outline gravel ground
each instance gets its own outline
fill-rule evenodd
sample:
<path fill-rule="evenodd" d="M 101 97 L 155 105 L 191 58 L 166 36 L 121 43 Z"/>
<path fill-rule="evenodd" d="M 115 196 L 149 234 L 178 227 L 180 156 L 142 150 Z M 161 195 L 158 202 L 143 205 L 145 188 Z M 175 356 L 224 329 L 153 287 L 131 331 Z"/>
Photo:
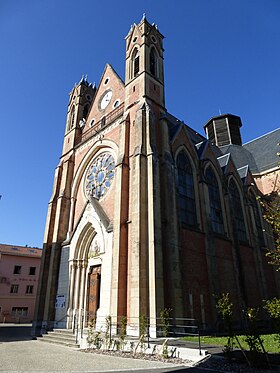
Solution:
<path fill-rule="evenodd" d="M 280 366 L 274 366 L 270 369 L 258 368 L 252 368 L 248 367 L 247 363 L 243 363 L 238 361 L 229 361 L 224 358 L 210 355 L 201 362 L 196 365 L 198 367 L 207 370 L 218 372 L 245 373 L 245 372 L 252 373 L 263 373 L 280 372 Z M 127 358 L 155 361 L 166 363 L 178 364 L 180 365 L 189 366 L 193 365 L 193 361 L 174 358 L 170 358 L 166 359 L 161 356 L 154 354 L 154 355 L 139 353 L 133 354 L 132 352 L 114 351 L 108 351 L 92 349 L 80 350 L 85 353 L 91 353 L 122 357 Z"/>
<path fill-rule="evenodd" d="M 164 358 L 161 356 L 156 354 L 150 355 L 152 354 L 136 353 L 120 351 L 113 350 L 115 351 L 109 351 L 93 349 L 87 349 L 83 350 L 79 350 L 82 352 L 89 353 L 94 353 L 98 354 L 122 357 L 127 358 L 139 359 L 143 360 L 156 361 L 166 363 L 178 364 L 191 365 L 193 364 L 193 362 L 189 360 L 184 360 L 177 358 Z"/>

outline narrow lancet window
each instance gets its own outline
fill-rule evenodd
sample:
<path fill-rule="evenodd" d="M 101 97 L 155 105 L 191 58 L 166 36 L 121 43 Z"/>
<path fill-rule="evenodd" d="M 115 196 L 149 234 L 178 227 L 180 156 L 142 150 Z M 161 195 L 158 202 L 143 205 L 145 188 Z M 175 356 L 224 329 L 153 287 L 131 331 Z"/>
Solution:
<path fill-rule="evenodd" d="M 89 109 L 89 104 L 87 104 L 84 106 L 83 113 L 82 119 L 83 117 L 83 119 L 87 119 L 87 117 Z"/>
<path fill-rule="evenodd" d="M 68 118 L 67 127 L 67 131 L 69 131 L 74 127 L 75 113 L 75 108 L 73 105 L 72 108 Z"/>
<path fill-rule="evenodd" d="M 231 178 L 229 185 L 229 192 L 231 204 L 231 209 L 236 228 L 237 236 L 240 241 L 245 242 L 247 241 L 247 237 L 244 218 L 242 205 L 241 200 L 241 196 L 237 187 L 236 183 Z"/>
<path fill-rule="evenodd" d="M 197 225 L 196 207 L 194 187 L 193 174 L 192 168 L 190 162 L 188 158 L 183 151 L 179 153 L 177 159 L 178 181 L 179 203 L 179 207 L 180 217 L 181 223 L 193 226 Z"/>
<path fill-rule="evenodd" d="M 133 62 L 133 77 L 135 77 L 139 74 L 140 68 L 140 60 L 139 51 L 137 50 L 135 50 L 133 56 L 132 60 Z"/>
<path fill-rule="evenodd" d="M 150 71 L 153 76 L 156 76 L 157 74 L 157 61 L 156 54 L 154 48 L 152 48 L 150 54 Z"/>
<path fill-rule="evenodd" d="M 221 204 L 219 187 L 217 179 L 211 167 L 208 167 L 207 171 L 206 172 L 206 179 L 208 186 L 209 201 L 210 205 L 211 223 L 213 232 L 221 234 L 224 234 L 223 217 Z"/>
<path fill-rule="evenodd" d="M 264 240 L 263 230 L 262 225 L 262 219 L 260 215 L 260 207 L 257 200 L 255 196 L 251 191 L 249 195 L 249 199 L 253 212 L 254 218 L 256 231 L 259 244 L 259 245 L 263 247 L 265 243 Z"/>

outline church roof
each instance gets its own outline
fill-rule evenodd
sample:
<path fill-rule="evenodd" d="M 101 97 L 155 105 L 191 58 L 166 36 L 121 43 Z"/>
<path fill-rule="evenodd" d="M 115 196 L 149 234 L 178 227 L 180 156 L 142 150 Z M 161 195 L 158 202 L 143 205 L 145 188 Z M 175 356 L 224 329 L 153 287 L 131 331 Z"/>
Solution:
<path fill-rule="evenodd" d="M 198 133 L 193 129 L 186 124 L 175 117 L 169 113 L 166 113 L 166 117 L 168 124 L 170 141 L 172 141 L 178 131 L 181 127 L 183 125 L 187 131 L 190 138 L 194 145 L 195 145 L 202 142 L 206 140 L 206 138 Z"/>
<path fill-rule="evenodd" d="M 258 138 L 247 143 L 242 146 L 236 145 L 227 145 L 219 148 L 222 152 L 224 154 L 230 153 L 235 164 L 237 168 L 240 168 L 249 165 L 250 170 L 253 174 L 260 173 L 271 169 L 279 165 L 279 157 L 276 155 L 279 151 L 279 146 L 277 145 L 280 141 L 280 128 L 277 129 Z"/>
<path fill-rule="evenodd" d="M 266 134 L 243 145 L 243 148 L 250 152 L 255 162 L 254 168 L 250 165 L 249 165 L 252 172 L 254 173 L 259 172 L 263 172 L 278 166 L 279 164 L 279 158 L 276 154 L 279 152 L 279 148 L 278 144 L 280 143 L 280 128 Z"/>
<path fill-rule="evenodd" d="M 219 148 L 222 153 L 225 154 L 230 153 L 237 169 L 248 165 L 251 171 L 253 172 L 253 170 L 257 170 L 257 166 L 254 158 L 252 154 L 245 148 L 239 145 L 228 145 Z"/>

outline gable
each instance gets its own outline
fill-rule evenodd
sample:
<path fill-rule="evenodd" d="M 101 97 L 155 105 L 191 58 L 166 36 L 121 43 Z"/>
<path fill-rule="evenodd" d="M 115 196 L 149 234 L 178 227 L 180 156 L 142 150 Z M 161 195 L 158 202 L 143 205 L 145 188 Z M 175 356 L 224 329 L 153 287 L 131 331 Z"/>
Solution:
<path fill-rule="evenodd" d="M 190 138 L 185 125 L 181 125 L 173 139 L 172 143 L 171 143 L 173 155 L 174 154 L 183 146 L 187 148 L 193 159 L 197 159 L 197 154 L 194 147 L 193 143 Z"/>
<path fill-rule="evenodd" d="M 96 125 L 110 115 L 124 104 L 125 93 L 124 84 L 122 80 L 111 66 L 107 64 L 104 71 L 99 84 L 89 113 L 87 119 L 84 130 L 85 131 Z"/>
<path fill-rule="evenodd" d="M 139 45 L 140 42 L 141 44 L 141 36 L 142 36 L 140 31 L 136 24 L 134 24 L 131 29 L 130 32 L 127 37 L 127 57 L 130 55 L 135 46 L 135 45 Z M 134 44 L 133 41 L 136 37 L 137 39 L 137 44 Z M 133 46 L 131 49 L 131 45 L 133 44 Z"/>

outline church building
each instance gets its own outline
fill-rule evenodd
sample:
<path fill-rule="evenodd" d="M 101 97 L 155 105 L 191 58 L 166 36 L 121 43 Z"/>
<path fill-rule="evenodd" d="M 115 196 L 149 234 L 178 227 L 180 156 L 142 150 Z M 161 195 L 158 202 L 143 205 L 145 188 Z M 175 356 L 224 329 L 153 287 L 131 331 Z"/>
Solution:
<path fill-rule="evenodd" d="M 242 145 L 240 117 L 230 114 L 220 115 L 209 120 L 204 126 L 205 136 L 200 134 L 167 112 L 165 105 L 163 38 L 156 25 L 150 24 L 144 16 L 138 25 L 134 24 L 126 37 L 125 60 L 125 83 L 108 63 L 98 86 L 92 85 L 84 78 L 74 87 L 70 94 L 62 154 L 55 172 L 53 189 L 48 208 L 39 287 L 33 329 L 34 335 L 40 335 L 43 329 L 72 328 L 75 321 L 86 327 L 88 320 L 95 320 L 97 330 L 103 327 L 106 317 L 110 315 L 114 324 L 120 316 L 127 316 L 127 335 L 139 335 L 139 318 L 144 315 L 149 318 L 150 334 L 156 336 L 161 310 L 169 309 L 173 318 L 195 318 L 205 330 L 213 330 L 218 318 L 214 296 L 228 292 L 236 307 L 234 318 L 241 321 L 243 308 L 260 306 L 263 300 L 279 295 L 279 281 L 273 267 L 266 262 L 265 247 L 273 248 L 273 240 L 262 217 L 261 208 L 256 197 L 269 191 L 262 187 L 262 176 L 278 174 L 276 139 L 280 137 L 280 129 L 268 135 L 270 143 L 267 157 L 255 158 L 253 142 Z"/>

